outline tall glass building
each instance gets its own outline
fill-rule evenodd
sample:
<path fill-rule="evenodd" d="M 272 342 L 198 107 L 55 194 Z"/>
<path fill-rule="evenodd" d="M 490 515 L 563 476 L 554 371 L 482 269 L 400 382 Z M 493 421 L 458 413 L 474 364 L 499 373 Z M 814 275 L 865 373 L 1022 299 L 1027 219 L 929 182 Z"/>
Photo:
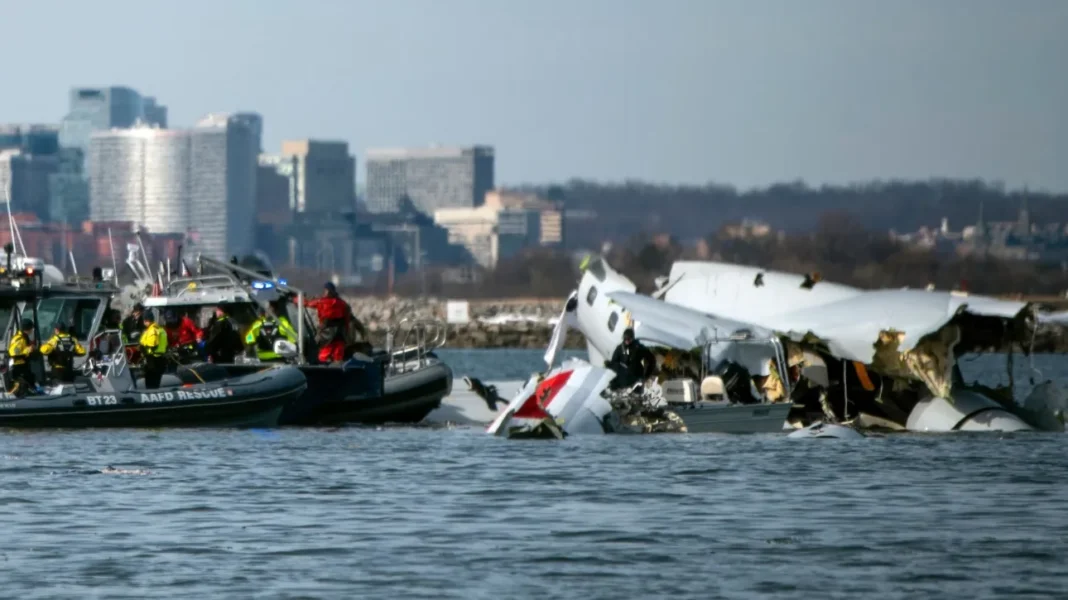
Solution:
<path fill-rule="evenodd" d="M 244 114 L 209 115 L 190 130 L 169 130 L 144 127 L 96 132 L 91 135 L 89 160 L 90 192 L 90 219 L 97 222 L 132 221 L 150 232 L 185 234 L 190 251 L 221 259 L 250 252 L 254 248 L 256 176 L 261 120 L 258 115 Z"/>

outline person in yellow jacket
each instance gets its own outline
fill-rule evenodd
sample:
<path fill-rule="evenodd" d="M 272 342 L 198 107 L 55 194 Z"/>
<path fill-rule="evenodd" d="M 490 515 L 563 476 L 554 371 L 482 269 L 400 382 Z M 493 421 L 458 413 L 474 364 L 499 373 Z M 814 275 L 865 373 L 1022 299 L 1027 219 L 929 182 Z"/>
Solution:
<path fill-rule="evenodd" d="M 279 339 L 283 339 L 297 345 L 298 336 L 296 331 L 285 316 L 276 316 L 276 310 L 272 307 L 267 313 L 263 313 L 251 326 L 245 338 L 246 347 L 250 353 L 255 352 L 256 357 L 262 362 L 276 362 L 284 359 L 274 351 L 274 342 Z"/>
<path fill-rule="evenodd" d="M 144 363 L 143 368 L 143 373 L 146 389 L 159 389 L 162 376 L 166 370 L 167 364 L 166 354 L 168 346 L 167 334 L 165 330 L 155 322 L 155 319 L 149 311 L 144 311 L 142 319 L 145 328 L 139 337 L 139 344 Z"/>
<path fill-rule="evenodd" d="M 9 392 L 20 396 L 31 389 L 36 388 L 36 380 L 29 362 L 29 358 L 36 349 L 36 345 L 31 339 L 34 329 L 34 322 L 30 319 L 25 318 L 20 322 L 21 327 L 12 337 L 8 346 L 8 355 L 12 361 L 13 365 L 10 372 L 10 382 L 14 384 Z"/>
<path fill-rule="evenodd" d="M 53 375 L 56 381 L 68 383 L 72 383 L 75 377 L 74 366 L 74 356 L 83 356 L 87 353 L 85 349 L 69 332 L 69 328 L 63 324 L 56 324 L 54 335 L 41 346 L 40 350 L 42 354 L 49 357 Z"/>

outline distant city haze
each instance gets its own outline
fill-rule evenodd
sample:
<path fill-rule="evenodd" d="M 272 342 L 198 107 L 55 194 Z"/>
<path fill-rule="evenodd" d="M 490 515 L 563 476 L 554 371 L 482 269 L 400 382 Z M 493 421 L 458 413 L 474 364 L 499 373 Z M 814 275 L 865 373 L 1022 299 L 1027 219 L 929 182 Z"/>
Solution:
<path fill-rule="evenodd" d="M 340 139 L 356 152 L 361 185 L 367 148 L 486 144 L 495 147 L 498 184 L 545 183 L 576 178 L 700 184 L 714 180 L 745 188 L 801 178 L 813 185 L 885 178 L 976 177 L 1034 189 L 1068 191 L 1068 2 L 1061 0 L 379 0 L 307 0 L 299 3 L 270 0 L 98 0 L 0 0 L 5 56 L 0 121 L 56 123 L 65 113 L 71 86 L 128 85 L 157 97 L 169 107 L 169 127 L 187 127 L 209 112 L 254 111 L 264 116 L 264 150 L 277 151 L 283 139 Z"/>

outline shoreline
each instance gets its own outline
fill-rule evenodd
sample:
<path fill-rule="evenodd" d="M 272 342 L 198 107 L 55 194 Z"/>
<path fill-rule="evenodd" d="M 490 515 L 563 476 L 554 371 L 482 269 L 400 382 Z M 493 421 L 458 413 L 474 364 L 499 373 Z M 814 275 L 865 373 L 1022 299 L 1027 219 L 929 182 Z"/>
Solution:
<path fill-rule="evenodd" d="M 543 349 L 548 346 L 553 330 L 567 299 L 516 298 L 497 300 L 468 300 L 467 323 L 450 323 L 444 348 L 516 348 Z M 446 305 L 453 300 L 431 298 L 419 299 L 347 296 L 345 300 L 350 304 L 356 317 L 366 326 L 371 335 L 371 341 L 377 345 L 384 344 L 387 328 L 403 318 L 446 320 Z M 586 349 L 582 334 L 573 330 L 568 332 L 564 349 Z"/>
<path fill-rule="evenodd" d="M 449 323 L 445 348 L 515 348 L 546 349 L 566 300 L 562 298 L 517 298 L 494 300 L 468 300 L 468 323 Z M 378 345 L 384 344 L 387 327 L 403 318 L 446 320 L 446 303 L 452 300 L 432 298 L 388 298 L 361 296 L 345 296 L 355 315 L 368 329 L 372 342 Z M 1040 325 L 1035 336 L 1034 351 L 1038 353 L 1068 353 L 1068 335 L 1064 335 L 1064 326 Z M 570 329 L 563 348 L 583 351 L 587 347 L 581 333 Z M 1026 352 L 1027 347 L 1018 350 Z"/>

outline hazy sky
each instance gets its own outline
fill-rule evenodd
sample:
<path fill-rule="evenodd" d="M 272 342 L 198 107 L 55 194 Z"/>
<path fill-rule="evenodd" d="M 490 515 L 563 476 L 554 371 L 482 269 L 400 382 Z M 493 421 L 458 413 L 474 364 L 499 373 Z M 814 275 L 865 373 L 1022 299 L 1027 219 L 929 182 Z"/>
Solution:
<path fill-rule="evenodd" d="M 209 111 L 255 110 L 265 117 L 265 147 L 275 150 L 284 138 L 317 137 L 348 140 L 362 166 L 364 148 L 386 146 L 487 143 L 497 147 L 497 180 L 505 184 L 558 181 L 576 177 L 604 180 L 640 179 L 684 183 L 724 182 L 744 187 L 800 178 L 815 184 L 876 178 L 945 176 L 999 179 L 1010 185 L 1068 191 L 1068 0 L 179 0 L 0 0 L 3 69 L 0 73 L 0 122 L 56 121 L 64 114 L 70 85 L 127 84 L 169 106 L 171 126 L 187 125 Z"/>

